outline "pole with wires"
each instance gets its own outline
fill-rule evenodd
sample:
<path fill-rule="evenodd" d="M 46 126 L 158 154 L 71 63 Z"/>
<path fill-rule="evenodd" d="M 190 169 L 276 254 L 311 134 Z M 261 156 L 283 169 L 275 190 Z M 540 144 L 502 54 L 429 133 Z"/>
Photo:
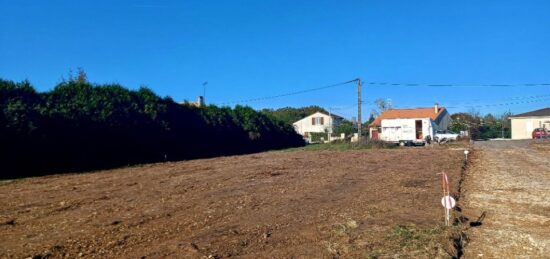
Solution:
<path fill-rule="evenodd" d="M 361 138 L 362 132 L 362 128 L 361 109 L 361 81 L 359 78 L 355 80 L 357 80 L 358 98 L 358 104 L 357 102 L 358 108 L 357 126 L 358 128 L 357 132 L 358 134 L 358 142 Z"/>
<path fill-rule="evenodd" d="M 331 107 L 328 108 L 329 113 L 328 122 L 329 126 L 327 132 L 327 139 L 330 144 L 331 141 L 331 136 L 333 131 L 332 128 L 332 118 Z"/>

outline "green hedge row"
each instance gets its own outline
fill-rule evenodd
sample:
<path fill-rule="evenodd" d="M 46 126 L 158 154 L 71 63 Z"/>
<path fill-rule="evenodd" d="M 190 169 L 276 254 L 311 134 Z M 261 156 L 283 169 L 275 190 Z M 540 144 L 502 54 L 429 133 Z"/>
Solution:
<path fill-rule="evenodd" d="M 210 106 L 198 108 L 187 104 L 179 104 L 168 98 L 161 98 L 149 89 L 129 90 L 117 84 L 94 85 L 80 78 L 60 83 L 50 91 L 39 93 L 26 81 L 17 83 L 0 79 L 0 160 L 2 168 L 0 178 L 12 178 L 63 172 L 92 170 L 97 169 L 168 160 L 178 160 L 256 152 L 266 150 L 300 146 L 304 144 L 301 136 L 295 133 L 292 127 L 256 111 L 249 107 L 238 106 L 234 108 Z"/>

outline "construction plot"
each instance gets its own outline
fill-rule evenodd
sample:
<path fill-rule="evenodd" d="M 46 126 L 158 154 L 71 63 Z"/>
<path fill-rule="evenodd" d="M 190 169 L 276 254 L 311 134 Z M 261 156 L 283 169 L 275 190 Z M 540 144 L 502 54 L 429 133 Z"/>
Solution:
<path fill-rule="evenodd" d="M 239 156 L 147 165 L 90 173 L 31 178 L 0 183 L 0 257 L 99 257 L 160 258 L 164 257 L 219 258 L 238 256 L 248 258 L 268 257 L 272 258 L 381 257 L 447 257 L 455 252 L 449 237 L 449 228 L 443 227 L 444 215 L 441 203 L 440 172 L 447 172 L 451 180 L 452 190 L 456 192 L 463 159 L 463 151 L 441 148 L 404 149 L 349 151 L 281 151 Z"/>

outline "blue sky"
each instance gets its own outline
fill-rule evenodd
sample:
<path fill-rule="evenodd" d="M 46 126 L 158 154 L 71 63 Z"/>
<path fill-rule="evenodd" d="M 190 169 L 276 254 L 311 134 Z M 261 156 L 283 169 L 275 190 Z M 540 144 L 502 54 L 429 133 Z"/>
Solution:
<path fill-rule="evenodd" d="M 170 96 L 178 101 L 193 100 L 202 93 L 202 83 L 208 81 L 206 99 L 208 103 L 220 103 L 285 93 L 323 86 L 358 78 L 366 82 L 476 85 L 444 87 L 376 85 L 366 84 L 363 89 L 363 113 L 366 118 L 373 107 L 371 101 L 377 98 L 389 99 L 397 107 L 415 107 L 430 106 L 437 102 L 455 112 L 471 110 L 474 104 L 477 111 L 499 113 L 509 110 L 517 113 L 550 106 L 550 86 L 484 87 L 477 85 L 500 84 L 550 83 L 550 1 L 390 1 L 239 1 L 54 1 L 0 0 L 0 77 L 17 81 L 27 79 L 40 91 L 51 89 L 70 69 L 83 68 L 92 82 L 101 83 L 117 82 L 132 89 L 145 84 L 162 96 Z M 292 106 L 320 105 L 348 117 L 355 116 L 356 86 L 349 84 L 328 89 L 281 98 L 245 103 L 259 109 Z"/>

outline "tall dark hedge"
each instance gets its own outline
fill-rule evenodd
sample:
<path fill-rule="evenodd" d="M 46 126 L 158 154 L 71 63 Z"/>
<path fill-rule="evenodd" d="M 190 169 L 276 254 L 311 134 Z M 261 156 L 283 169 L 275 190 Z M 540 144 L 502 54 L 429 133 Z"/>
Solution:
<path fill-rule="evenodd" d="M 170 161 L 246 153 L 304 145 L 302 139 L 290 126 L 267 116 L 248 107 L 238 106 L 234 108 L 210 106 L 199 108 L 191 105 L 179 104 L 168 98 L 161 98 L 149 89 L 144 88 L 134 91 L 115 84 L 94 85 L 82 80 L 72 80 L 58 84 L 53 90 L 40 94 L 26 81 L 18 83 L 0 79 L 0 178 L 12 178 L 55 173 L 82 171 L 169 160 Z"/>

